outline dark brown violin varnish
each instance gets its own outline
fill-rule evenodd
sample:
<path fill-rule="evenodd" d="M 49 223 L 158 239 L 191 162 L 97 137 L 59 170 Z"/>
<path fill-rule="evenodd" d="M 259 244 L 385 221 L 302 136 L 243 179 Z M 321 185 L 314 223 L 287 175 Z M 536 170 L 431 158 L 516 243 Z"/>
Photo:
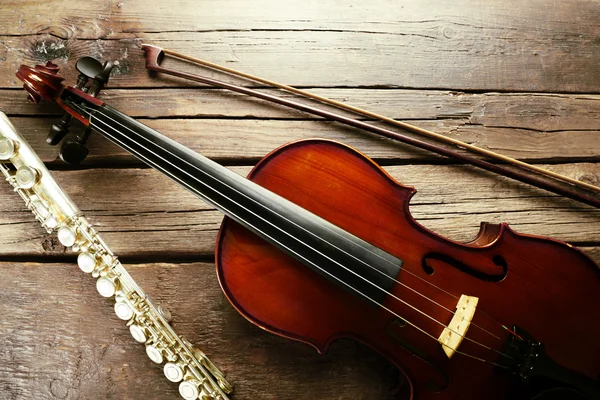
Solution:
<path fill-rule="evenodd" d="M 232 309 L 219 288 L 211 259 L 221 215 L 154 171 L 142 168 L 133 158 L 97 135 L 92 137 L 85 170 L 69 171 L 57 159 L 57 149 L 45 145 L 46 133 L 62 112 L 55 104 L 30 105 L 14 73 L 21 63 L 34 64 L 54 58 L 70 85 L 76 77 L 74 65 L 79 57 L 88 55 L 120 62 L 101 99 L 182 143 L 245 174 L 269 151 L 292 140 L 319 136 L 344 141 L 383 164 L 393 177 L 418 189 L 410 210 L 420 223 L 444 236 L 464 242 L 474 237 L 480 221 L 508 222 L 517 232 L 548 236 L 573 243 L 600 263 L 600 211 L 469 167 L 447 164 L 437 156 L 307 116 L 219 90 L 181 88 L 189 84 L 173 78 L 147 76 L 140 44 L 148 42 L 289 84 L 310 87 L 312 91 L 421 126 L 592 183 L 600 183 L 600 33 L 597 28 L 600 10 L 595 2 L 497 1 L 476 7 L 468 2 L 366 2 L 349 5 L 298 2 L 295 6 L 241 1 L 237 4 L 178 2 L 85 2 L 81 3 L 4 1 L 0 11 L 0 106 L 55 172 L 56 177 L 149 294 L 168 305 L 173 314 L 175 330 L 201 347 L 236 385 L 234 399 L 387 399 L 396 379 L 393 367 L 365 348 L 348 341 L 338 343 L 322 358 L 312 348 L 265 333 L 247 322 Z M 42 230 L 7 184 L 0 185 L 0 310 L 1 398 L 28 399 L 124 398 L 177 399 L 177 385 L 168 383 L 115 315 L 111 303 L 98 296 L 92 280 L 76 269 L 74 257 Z"/>

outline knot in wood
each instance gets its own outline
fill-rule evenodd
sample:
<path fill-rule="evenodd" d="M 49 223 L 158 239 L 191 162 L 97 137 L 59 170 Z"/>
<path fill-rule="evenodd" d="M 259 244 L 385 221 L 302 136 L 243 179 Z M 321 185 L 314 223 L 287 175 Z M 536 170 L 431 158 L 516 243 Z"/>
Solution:
<path fill-rule="evenodd" d="M 456 34 L 456 31 L 454 27 L 450 25 L 447 25 L 442 27 L 442 34 L 445 38 L 449 39 L 453 38 Z"/>
<path fill-rule="evenodd" d="M 42 248 L 47 252 L 64 252 L 67 248 L 61 244 L 58 240 L 56 236 L 52 235 L 48 235 L 42 239 Z"/>
<path fill-rule="evenodd" d="M 577 176 L 577 180 L 594 185 L 599 186 L 600 186 L 600 181 L 599 177 L 592 173 L 584 173 Z"/>

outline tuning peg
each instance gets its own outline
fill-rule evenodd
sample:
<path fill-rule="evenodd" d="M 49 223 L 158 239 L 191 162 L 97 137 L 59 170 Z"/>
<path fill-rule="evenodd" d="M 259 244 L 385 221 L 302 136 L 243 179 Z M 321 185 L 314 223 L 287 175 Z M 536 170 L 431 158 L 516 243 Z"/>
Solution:
<path fill-rule="evenodd" d="M 87 127 L 81 133 L 73 138 L 64 141 L 59 154 L 61 159 L 65 162 L 72 165 L 78 165 L 85 159 L 89 152 L 86 144 L 90 134 L 91 134 L 91 128 Z"/>
<path fill-rule="evenodd" d="M 110 74 L 114 66 L 112 62 L 107 61 L 102 65 L 101 69 L 93 78 L 92 84 L 90 85 L 89 92 L 90 95 L 95 97 L 109 80 Z"/>
<path fill-rule="evenodd" d="M 102 63 L 94 58 L 92 57 L 86 56 L 79 59 L 76 64 L 76 68 L 80 73 L 88 78 L 94 78 L 103 72 L 104 67 Z"/>
<path fill-rule="evenodd" d="M 106 62 L 103 64 L 91 57 L 82 57 L 77 64 L 77 68 L 81 73 L 80 78 L 85 80 L 81 86 L 87 83 L 88 78 L 93 78 L 91 85 L 84 90 L 93 97 L 97 96 L 109 79 L 113 66 L 112 62 Z M 83 131 L 72 139 L 67 139 L 63 144 L 61 148 L 60 155 L 61 159 L 67 163 L 74 165 L 80 164 L 87 156 L 89 151 L 86 145 L 92 128 L 86 127 Z M 62 139 L 68 130 L 68 124 L 71 120 L 69 115 L 65 115 L 58 125 L 53 125 L 50 135 L 47 140 L 53 142 L 57 139 L 56 143 Z"/>
<path fill-rule="evenodd" d="M 113 62 L 108 61 L 104 63 L 102 72 L 94 78 L 99 80 L 104 83 L 104 84 L 108 82 L 111 73 L 114 66 Z"/>
<path fill-rule="evenodd" d="M 44 66 L 38 65 L 35 69 L 23 66 L 19 70 L 17 76 L 26 82 L 25 86 L 35 102 L 42 98 L 51 99 L 58 90 L 63 79 L 58 74 L 58 67 L 50 62 Z M 111 62 L 102 63 L 92 57 L 85 56 L 79 59 L 75 65 L 80 74 L 74 87 L 84 91 L 95 97 L 108 81 L 113 66 Z M 67 163 L 76 165 L 81 163 L 89 153 L 86 143 L 92 130 L 88 127 L 72 139 L 65 140 L 60 151 L 60 158 Z M 57 145 L 68 134 L 73 117 L 66 112 L 59 122 L 52 125 L 46 141 L 51 145 Z M 34 82 L 27 79 L 30 75 L 41 76 Z M 91 78 L 92 82 L 87 88 L 86 85 Z M 43 85 L 36 84 L 39 80 Z"/>
<path fill-rule="evenodd" d="M 86 92 L 95 98 L 108 81 L 113 65 L 111 62 L 102 63 L 94 58 L 87 56 L 79 59 L 76 64 L 76 68 L 80 73 L 74 87 Z M 76 165 L 80 164 L 87 156 L 89 152 L 86 144 L 92 129 L 86 126 L 83 131 L 72 138 L 67 139 L 63 144 L 60 151 L 60 158 L 65 162 L 69 164 Z M 73 118 L 70 114 L 65 113 L 60 121 L 52 126 L 46 140 L 49 145 L 57 145 L 69 133 L 69 129 Z M 87 88 L 86 85 L 91 78 L 92 82 Z M 49 66 L 45 68 L 52 72 Z"/>
<path fill-rule="evenodd" d="M 99 75 L 103 74 L 104 70 L 103 64 L 99 61 L 91 57 L 87 56 L 79 59 L 76 64 L 76 68 L 80 73 L 74 87 L 81 90 L 85 90 L 84 87 L 90 78 L 94 78 Z M 72 121 L 72 116 L 66 112 L 57 124 L 53 124 L 46 140 L 49 145 L 57 145 L 69 132 L 69 128 Z M 84 157 L 78 162 L 72 162 L 76 164 L 80 163 L 87 154 L 77 149 L 71 152 L 76 155 Z M 78 157 L 74 157 L 74 161 L 76 161 Z"/>
<path fill-rule="evenodd" d="M 52 126 L 46 140 L 47 143 L 53 146 L 56 145 L 68 134 L 70 125 L 72 120 L 72 116 L 66 112 L 58 123 L 52 125 Z"/>

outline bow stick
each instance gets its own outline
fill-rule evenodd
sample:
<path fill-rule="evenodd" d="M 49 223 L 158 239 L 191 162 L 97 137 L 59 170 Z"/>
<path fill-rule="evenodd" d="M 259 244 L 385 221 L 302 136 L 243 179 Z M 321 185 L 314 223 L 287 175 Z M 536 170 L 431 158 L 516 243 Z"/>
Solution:
<path fill-rule="evenodd" d="M 416 133 L 466 149 L 546 176 L 585 189 L 600 192 L 600 187 L 567 177 L 497 153 L 471 145 L 467 143 L 403 122 L 295 88 L 238 71 L 199 59 L 143 43 L 142 48 L 146 54 L 146 68 L 151 70 L 226 89 L 283 105 L 302 111 L 317 115 L 393 139 L 452 158 L 456 159 L 505 176 L 596 207 L 600 209 L 600 199 L 559 185 L 555 182 L 544 180 L 534 176 L 526 175 L 520 171 L 511 169 L 460 153 L 355 119 L 283 98 L 244 87 L 197 75 L 164 68 L 160 64 L 165 54 L 180 59 L 226 73 L 272 86 L 358 114 L 378 119 Z"/>

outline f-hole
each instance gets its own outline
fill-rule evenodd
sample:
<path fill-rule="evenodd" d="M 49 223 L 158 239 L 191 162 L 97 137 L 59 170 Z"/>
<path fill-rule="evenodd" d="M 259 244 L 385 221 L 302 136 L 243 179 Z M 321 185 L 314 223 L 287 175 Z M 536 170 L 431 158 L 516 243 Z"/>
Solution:
<path fill-rule="evenodd" d="M 502 273 L 494 274 L 486 273 L 468 265 L 461 261 L 449 255 L 438 252 L 429 252 L 422 259 L 422 268 L 426 274 L 431 275 L 436 271 L 430 262 L 435 261 L 441 262 L 457 269 L 478 279 L 489 282 L 500 282 L 505 278 L 508 272 L 508 264 L 503 256 L 499 255 L 494 255 L 491 260 L 494 264 L 502 269 Z"/>

